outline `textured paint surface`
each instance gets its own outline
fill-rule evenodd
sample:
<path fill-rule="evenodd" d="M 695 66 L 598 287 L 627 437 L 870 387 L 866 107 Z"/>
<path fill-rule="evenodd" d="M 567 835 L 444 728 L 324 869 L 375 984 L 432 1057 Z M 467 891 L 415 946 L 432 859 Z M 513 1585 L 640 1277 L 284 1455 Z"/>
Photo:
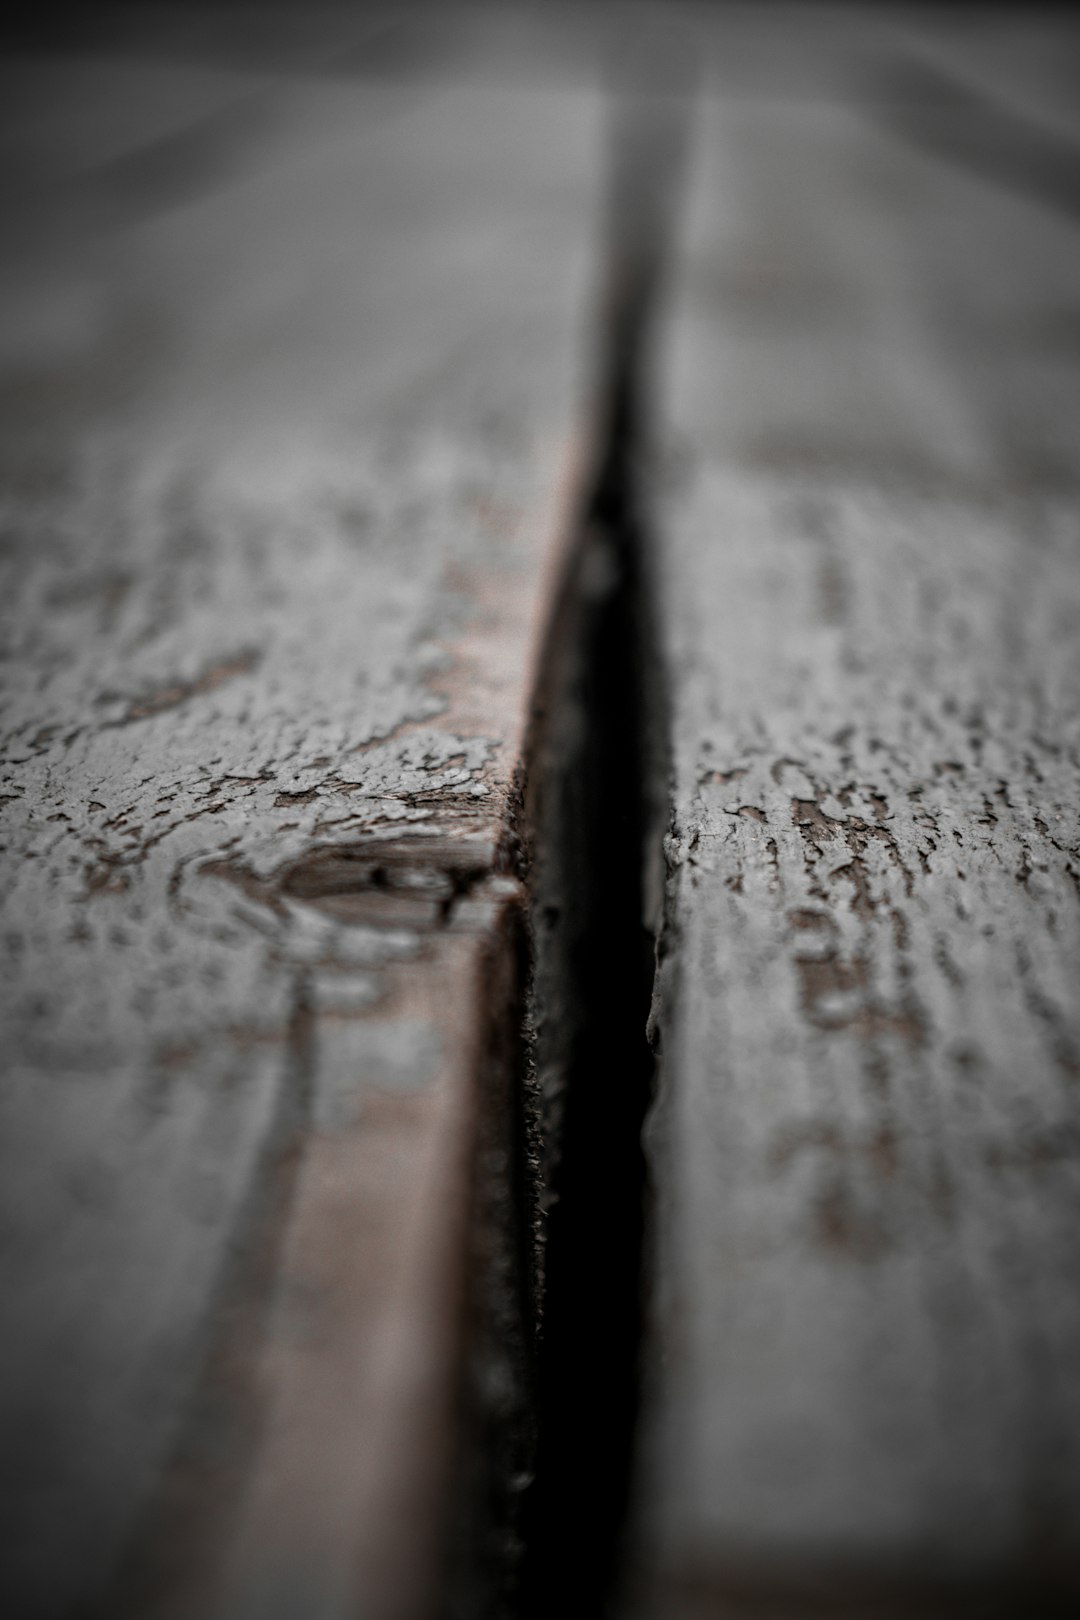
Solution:
<path fill-rule="evenodd" d="M 40 150 L 30 103 L 7 137 L 34 181 L 38 212 L 10 271 L 1 332 L 4 718 L 0 798 L 5 1083 L 0 1093 L 5 1312 L 3 1383 L 6 1570 L 50 1614 L 107 1577 L 173 1452 L 229 1280 L 264 1204 L 284 1197 L 284 1276 L 269 1318 L 298 1348 L 290 1371 L 261 1373 L 270 1457 L 242 1517 L 240 1567 L 254 1542 L 295 1532 L 300 1579 L 319 1567 L 321 1614 L 349 1613 L 367 1573 L 356 1547 L 358 1474 L 382 1469 L 388 1534 L 372 1509 L 366 1528 L 404 1614 L 418 1597 L 402 1576 L 402 1521 L 426 1489 L 423 1433 L 393 1429 L 405 1412 L 429 1413 L 433 1469 L 451 1376 L 468 1196 L 470 1079 L 478 973 L 514 889 L 475 888 L 507 863 L 535 653 L 565 540 L 582 444 L 599 147 L 596 103 L 587 93 L 285 78 L 257 83 L 259 120 L 246 125 L 251 75 L 148 66 L 159 94 L 137 97 L 122 60 L 68 61 L 63 150 Z M 260 1507 L 267 1490 L 300 1496 L 334 1394 L 339 1442 L 320 1488 L 346 1492 L 335 1516 Z M 184 119 L 210 136 L 171 148 L 175 186 L 123 170 Z M 431 1567 L 420 1513 L 407 1562 L 421 1589 Z M 349 1241 L 365 1251 L 338 1274 L 319 1246 Z M 236 1615 L 262 1576 L 248 1570 L 226 1605 Z"/>
<path fill-rule="evenodd" d="M 867 1605 L 925 1583 L 1073 1572 L 1080 1519 L 1080 1024 L 1076 991 L 1080 966 L 1080 476 L 1075 457 L 1080 388 L 1075 345 L 1056 340 L 1076 303 L 1080 235 L 1041 195 L 1026 199 L 905 142 L 866 81 L 866 101 L 705 102 L 685 235 L 675 263 L 661 346 L 661 431 L 651 509 L 674 724 L 668 909 L 655 1018 L 664 1071 L 650 1133 L 661 1220 L 642 1519 L 667 1613 L 803 1613 L 782 1596 L 810 1586 L 823 1606 L 863 1589 Z"/>

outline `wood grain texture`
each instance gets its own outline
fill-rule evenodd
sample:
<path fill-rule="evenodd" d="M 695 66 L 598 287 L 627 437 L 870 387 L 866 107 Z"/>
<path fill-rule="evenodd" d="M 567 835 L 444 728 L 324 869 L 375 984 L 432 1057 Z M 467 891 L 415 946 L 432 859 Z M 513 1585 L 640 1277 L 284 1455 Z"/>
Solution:
<path fill-rule="evenodd" d="M 106 1589 L 138 1526 L 162 1515 L 176 1560 L 163 1612 L 415 1615 L 431 1597 L 458 1359 L 477 1063 L 507 912 L 519 904 L 511 847 L 534 662 L 587 447 L 589 310 L 598 183 L 599 113 L 592 93 L 439 80 L 403 85 L 146 62 L 132 74 L 130 54 L 37 62 L 65 111 L 41 140 L 33 97 L 8 112 L 5 137 L 36 201 L 0 299 L 3 547 L 2 979 L 3 1443 L 5 1610 L 55 1616 Z M 214 1547 L 168 1517 L 178 1467 L 215 1506 Z M 259 1310 L 232 1298 L 267 1244 Z M 229 1396 L 238 1363 L 252 1400 Z"/>
<path fill-rule="evenodd" d="M 891 118 L 877 75 L 807 100 L 703 97 L 687 218 L 661 326 L 659 430 L 651 513 L 673 728 L 667 907 L 655 1017 L 663 1070 L 649 1135 L 660 1219 L 638 1544 L 653 1582 L 653 1614 L 691 1616 L 1045 1612 L 1040 1583 L 1076 1582 L 1080 1523 L 1080 820 L 1080 512 L 1077 504 L 1080 365 L 1066 333 L 1080 275 L 1080 234 L 1044 195 L 1026 197 L 910 140 Z"/>

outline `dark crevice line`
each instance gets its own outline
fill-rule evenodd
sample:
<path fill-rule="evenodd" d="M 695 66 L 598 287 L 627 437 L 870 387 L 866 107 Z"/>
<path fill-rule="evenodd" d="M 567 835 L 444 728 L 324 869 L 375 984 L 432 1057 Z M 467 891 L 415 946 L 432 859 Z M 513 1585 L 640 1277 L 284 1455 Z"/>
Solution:
<path fill-rule="evenodd" d="M 606 383 L 602 441 L 550 657 L 547 697 L 530 804 L 533 976 L 530 1014 L 538 1239 L 533 1291 L 536 1316 L 536 1468 L 523 1505 L 524 1546 L 514 1613 L 527 1620 L 569 1611 L 601 1618 L 615 1602 L 633 1462 L 642 1320 L 642 1263 L 648 1190 L 641 1131 L 652 1094 L 653 1060 L 646 1032 L 653 980 L 654 920 L 647 915 L 649 850 L 655 842 L 659 778 L 665 768 L 658 660 L 648 584 L 648 547 L 638 487 L 651 320 L 659 290 L 682 156 L 685 97 L 627 95 L 616 109 L 608 222 L 610 271 L 602 358 Z"/>

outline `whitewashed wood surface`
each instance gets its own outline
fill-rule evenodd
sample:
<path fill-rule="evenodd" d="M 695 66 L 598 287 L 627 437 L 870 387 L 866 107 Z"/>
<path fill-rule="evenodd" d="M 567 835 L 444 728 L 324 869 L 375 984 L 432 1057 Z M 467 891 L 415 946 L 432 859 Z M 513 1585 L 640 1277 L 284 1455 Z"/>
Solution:
<path fill-rule="evenodd" d="M 408 1616 L 431 1601 L 457 1382 L 476 1091 L 507 911 L 520 905 L 511 848 L 533 665 L 589 445 L 588 325 L 595 285 L 602 114 L 594 92 L 437 73 L 385 78 L 133 52 L 131 45 L 8 63 L 19 87 L 4 120 L 19 237 L 6 257 L 0 324 L 3 675 L 0 1173 L 5 1327 L 0 1352 L 5 1612 L 55 1616 L 105 1592 L 146 1524 L 157 1524 L 176 1568 L 149 1567 L 140 1612 Z M 211 1504 L 213 1536 L 183 1517 L 193 1495 Z M 233 1292 L 260 1275 L 260 1309 Z"/>
<path fill-rule="evenodd" d="M 1045 191 L 995 181 L 993 148 L 972 168 L 968 124 L 950 153 L 921 143 L 918 105 L 898 114 L 885 50 L 874 73 L 837 68 L 835 81 L 739 96 L 722 69 L 701 102 L 685 220 L 660 321 L 650 519 L 673 739 L 666 901 L 654 1022 L 662 1069 L 649 1135 L 658 1209 L 642 1482 L 632 1550 L 651 1581 L 645 1612 L 666 1617 L 835 1614 L 1038 1613 L 1077 1578 L 1080 1541 L 1080 629 L 1080 353 L 1076 341 L 1080 230 Z"/>

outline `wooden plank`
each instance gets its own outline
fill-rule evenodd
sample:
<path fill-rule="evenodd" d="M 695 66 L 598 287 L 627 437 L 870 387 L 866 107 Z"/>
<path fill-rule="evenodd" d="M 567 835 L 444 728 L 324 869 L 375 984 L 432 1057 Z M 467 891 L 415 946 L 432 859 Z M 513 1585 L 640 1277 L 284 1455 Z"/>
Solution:
<path fill-rule="evenodd" d="M 508 934 L 520 905 L 512 848 L 535 660 L 588 448 L 587 319 L 599 179 L 600 117 L 594 92 L 440 79 L 400 84 L 302 73 L 258 85 L 258 117 L 224 118 L 233 70 L 153 67 L 169 94 L 113 110 L 148 80 L 99 54 L 62 60 L 66 116 L 34 150 L 35 222 L 9 266 L 0 320 L 4 619 L 2 1114 L 5 1332 L 1 1351 L 4 1611 L 53 1616 L 112 1591 L 123 1559 L 136 1568 L 137 1612 L 293 1613 L 414 1616 L 426 1612 L 437 1577 L 458 1380 L 478 1091 L 490 1029 L 510 1004 Z M 137 162 L 166 126 L 203 135 L 170 145 L 171 183 Z M 12 112 L 6 137 L 17 154 L 33 143 Z M 235 104 L 249 107 L 252 75 L 235 72 Z"/>
<path fill-rule="evenodd" d="M 971 13 L 944 9 L 920 10 L 896 18 L 899 40 L 914 60 L 936 63 L 968 85 L 998 99 L 1006 111 L 1022 115 L 1043 131 L 1080 137 L 1080 119 L 1075 90 L 1075 75 L 1080 33 L 1075 20 L 1052 12 L 1026 15 L 1009 8 Z"/>
<path fill-rule="evenodd" d="M 650 506 L 673 736 L 667 898 L 655 1019 L 663 1069 L 649 1135 L 659 1217 L 638 1535 L 644 1612 L 671 1617 L 1050 1613 L 1080 1576 L 1080 1169 L 1078 969 L 1080 962 L 1079 473 L 1080 365 L 1067 331 L 1080 269 L 1080 234 L 1052 199 L 925 149 L 882 103 L 879 76 L 822 97 L 703 97 L 686 221 L 661 325 L 659 435 Z"/>

